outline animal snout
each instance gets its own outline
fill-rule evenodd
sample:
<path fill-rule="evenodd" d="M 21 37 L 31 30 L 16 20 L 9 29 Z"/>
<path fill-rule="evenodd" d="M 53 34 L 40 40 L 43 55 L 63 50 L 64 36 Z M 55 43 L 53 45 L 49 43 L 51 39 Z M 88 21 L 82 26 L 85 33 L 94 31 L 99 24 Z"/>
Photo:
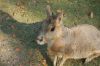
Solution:
<path fill-rule="evenodd" d="M 43 41 L 43 37 L 38 37 L 37 40 L 39 41 Z"/>
<path fill-rule="evenodd" d="M 41 45 L 45 44 L 45 42 L 43 36 L 38 36 L 37 39 L 37 43 Z"/>

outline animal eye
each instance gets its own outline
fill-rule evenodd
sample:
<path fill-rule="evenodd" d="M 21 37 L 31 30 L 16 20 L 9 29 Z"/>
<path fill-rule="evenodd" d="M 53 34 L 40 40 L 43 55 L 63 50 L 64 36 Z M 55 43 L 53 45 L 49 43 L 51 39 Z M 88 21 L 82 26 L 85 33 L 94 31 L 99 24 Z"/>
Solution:
<path fill-rule="evenodd" d="M 61 21 L 61 18 L 59 18 L 59 21 Z"/>
<path fill-rule="evenodd" d="M 52 26 L 51 31 L 54 31 L 55 29 L 55 27 L 53 27 Z"/>

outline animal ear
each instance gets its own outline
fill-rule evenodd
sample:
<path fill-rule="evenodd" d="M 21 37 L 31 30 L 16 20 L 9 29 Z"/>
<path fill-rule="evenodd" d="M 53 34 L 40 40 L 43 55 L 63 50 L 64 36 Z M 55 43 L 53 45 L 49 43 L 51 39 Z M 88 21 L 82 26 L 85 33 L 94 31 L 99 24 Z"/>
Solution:
<path fill-rule="evenodd" d="M 63 10 L 57 10 L 57 20 L 60 22 L 63 18 L 64 15 Z"/>
<path fill-rule="evenodd" d="M 47 17 L 53 16 L 52 15 L 52 13 L 51 8 L 48 4 L 46 8 Z"/>
<path fill-rule="evenodd" d="M 62 23 L 63 15 L 63 11 L 59 11 L 61 10 L 57 11 L 57 15 L 55 24 L 56 26 L 60 26 Z"/>

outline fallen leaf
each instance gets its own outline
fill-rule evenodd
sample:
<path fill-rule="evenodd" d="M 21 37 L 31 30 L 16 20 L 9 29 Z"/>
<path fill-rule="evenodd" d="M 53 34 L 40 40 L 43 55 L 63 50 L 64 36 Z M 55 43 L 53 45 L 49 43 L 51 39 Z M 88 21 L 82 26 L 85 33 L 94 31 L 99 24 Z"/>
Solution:
<path fill-rule="evenodd" d="M 46 60 L 44 59 L 42 61 L 41 59 L 41 63 L 44 65 L 42 66 L 47 66 Z"/>
<path fill-rule="evenodd" d="M 17 47 L 16 49 L 15 47 L 15 51 L 20 52 L 21 50 L 21 48 Z"/>
<path fill-rule="evenodd" d="M 19 66 L 23 66 L 21 63 Z"/>

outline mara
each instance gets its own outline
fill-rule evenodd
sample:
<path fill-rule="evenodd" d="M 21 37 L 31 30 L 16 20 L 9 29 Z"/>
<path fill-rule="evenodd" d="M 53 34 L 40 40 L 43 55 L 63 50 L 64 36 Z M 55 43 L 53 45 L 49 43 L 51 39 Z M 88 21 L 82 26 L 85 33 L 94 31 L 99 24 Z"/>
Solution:
<path fill-rule="evenodd" d="M 55 57 L 53 62 L 54 66 L 58 66 L 57 65 L 58 58 L 62 58 L 61 62 L 60 62 L 59 66 L 63 66 L 63 65 L 67 59 L 80 59 L 85 58 L 85 63 L 89 62 L 95 58 L 99 56 L 100 56 L 100 31 L 95 27 L 91 25 L 86 24 L 80 25 L 78 25 L 74 27 L 69 28 L 64 26 L 62 21 L 63 17 L 63 12 L 61 11 L 56 12 L 56 14 L 53 14 L 51 10 L 50 11 L 50 6 L 47 6 L 46 10 L 47 14 L 47 18 L 44 21 L 42 25 L 42 31 L 41 29 L 40 33 L 37 38 L 37 43 L 40 45 L 47 44 L 48 53 L 52 55 L 54 55 L 54 57 Z"/>

